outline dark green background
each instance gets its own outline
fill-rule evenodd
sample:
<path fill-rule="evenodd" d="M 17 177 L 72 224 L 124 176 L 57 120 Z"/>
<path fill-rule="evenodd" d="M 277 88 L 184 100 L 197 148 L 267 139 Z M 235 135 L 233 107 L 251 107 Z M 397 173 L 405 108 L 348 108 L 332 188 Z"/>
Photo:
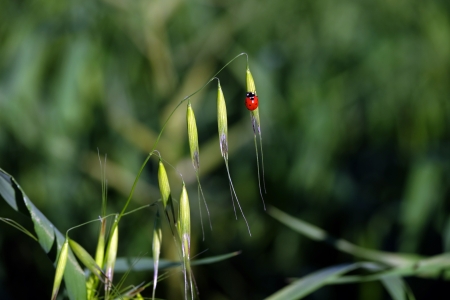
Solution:
<path fill-rule="evenodd" d="M 28 1 L 0 0 L 0 166 L 16 178 L 33 202 L 62 231 L 100 215 L 101 195 L 97 149 L 108 154 L 107 176 L 109 186 L 108 213 L 122 209 L 133 179 L 172 108 L 185 96 L 195 91 L 235 55 L 247 51 L 260 102 L 267 191 L 266 203 L 367 248 L 432 255 L 450 250 L 449 188 L 450 164 L 450 1 L 329 0 L 237 1 L 64 0 Z M 306 239 L 272 219 L 264 212 L 259 194 L 250 118 L 245 106 L 245 57 L 239 58 L 219 75 L 227 103 L 230 138 L 230 166 L 233 183 L 253 232 L 250 238 L 242 218 L 234 219 L 225 169 L 220 155 L 216 121 L 216 82 L 191 99 L 199 127 L 201 179 L 215 229 L 201 240 L 195 179 L 189 158 L 184 104 L 173 116 L 157 148 L 183 175 L 189 189 L 193 224 L 192 254 L 207 250 L 201 257 L 242 250 L 242 255 L 218 264 L 194 268 L 201 299 L 262 299 L 286 285 L 287 278 L 300 277 L 324 267 L 355 260 L 324 245 Z M 0 299 L 50 298 L 54 269 L 37 243 L 4 224 L 0 224 Z M 144 210 L 121 221 L 119 252 L 120 256 L 150 255 L 154 210 Z M 307 299 L 389 299 L 380 283 L 325 287 Z M 146 167 L 130 209 L 158 200 L 155 160 Z M 449 284 L 439 280 L 407 279 L 417 299 L 446 299 Z M 182 291 L 181 272 L 175 272 L 157 289 L 157 296 L 176 300 Z M 98 228 L 93 225 L 73 231 L 72 236 L 93 254 Z M 14 218 L 32 228 L 28 221 L 1 202 L 0 216 Z M 172 238 L 165 233 L 162 258 L 174 258 Z M 129 284 L 152 280 L 150 272 L 131 275 Z M 169 169 L 174 195 L 180 194 L 181 180 Z"/>

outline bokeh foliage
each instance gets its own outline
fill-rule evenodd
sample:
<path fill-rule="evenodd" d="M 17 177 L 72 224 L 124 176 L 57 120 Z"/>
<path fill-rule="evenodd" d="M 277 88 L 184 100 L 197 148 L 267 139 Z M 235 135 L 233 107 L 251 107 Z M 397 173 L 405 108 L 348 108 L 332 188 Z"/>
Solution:
<path fill-rule="evenodd" d="M 247 1 L 115 0 L 93 1 L 22 1 L 0 0 L 0 166 L 15 177 L 35 204 L 61 231 L 99 215 L 101 202 L 100 171 L 96 150 L 108 154 L 109 212 L 120 211 L 135 175 L 170 112 L 181 99 L 203 85 L 211 75 L 238 53 L 247 51 L 259 96 L 266 169 L 267 203 L 364 247 L 429 255 L 450 251 L 449 189 L 450 161 L 450 3 L 446 1 L 339 1 L 325 0 Z M 245 62 L 244 58 L 232 63 L 219 77 L 228 104 L 230 168 L 236 190 L 254 234 L 249 238 L 243 219 L 235 222 L 216 129 L 215 83 L 192 99 L 199 130 L 202 184 L 212 215 L 214 231 L 202 242 L 197 212 L 193 208 L 193 255 L 207 249 L 210 256 L 243 249 L 242 256 L 218 264 L 194 269 L 203 299 L 262 299 L 284 286 L 288 277 L 299 277 L 321 268 L 353 259 L 324 246 L 307 240 L 275 221 L 264 212 L 259 197 L 250 119 L 243 103 L 245 92 Z M 1 224 L 0 245 L 0 298 L 25 298 L 50 292 L 54 268 L 35 242 Z M 165 132 L 157 150 L 183 174 L 195 204 L 196 186 L 187 144 L 184 106 L 177 112 Z M 152 211 L 124 219 L 119 250 L 120 255 L 138 256 L 151 251 Z M 326 287 L 312 295 L 310 299 L 382 299 L 387 296 L 378 282 L 351 286 Z M 134 207 L 157 200 L 156 160 L 146 170 L 134 198 Z M 409 282 L 418 299 L 439 293 L 445 282 L 413 279 Z M 81 244 L 93 252 L 97 227 L 87 228 L 76 233 Z M 179 295 L 172 286 L 181 284 L 174 274 L 162 285 L 160 297 L 174 299 Z M 175 173 L 168 170 L 175 196 L 179 194 L 181 183 Z M 1 216 L 17 217 L 5 204 L 0 203 Z M 166 244 L 161 257 L 174 255 L 172 246 Z M 136 274 L 137 279 L 150 280 L 152 274 Z"/>

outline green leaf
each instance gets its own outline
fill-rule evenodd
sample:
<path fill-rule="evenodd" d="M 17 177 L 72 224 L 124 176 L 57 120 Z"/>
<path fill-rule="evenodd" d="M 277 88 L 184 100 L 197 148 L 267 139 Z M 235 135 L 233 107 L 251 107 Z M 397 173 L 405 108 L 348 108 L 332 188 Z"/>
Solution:
<path fill-rule="evenodd" d="M 399 247 L 403 251 L 408 251 L 415 252 L 420 244 L 423 236 L 423 232 L 426 224 L 432 218 L 432 214 L 436 211 L 438 204 L 442 202 L 443 191 L 441 175 L 442 172 L 440 164 L 431 160 L 426 160 L 418 162 L 414 165 L 411 171 L 407 182 L 406 193 L 402 202 L 399 214 L 402 230 Z"/>
<path fill-rule="evenodd" d="M 376 261 L 391 266 L 405 266 L 410 265 L 418 261 L 421 257 L 411 254 L 400 254 L 380 251 L 364 248 L 351 243 L 343 239 L 339 239 L 335 238 L 322 229 L 297 218 L 295 218 L 273 207 L 269 207 L 268 212 L 271 216 L 287 226 L 311 239 L 327 243 L 338 250 L 363 259 Z"/>
<path fill-rule="evenodd" d="M 321 287 L 329 283 L 346 273 L 362 267 L 371 267 L 372 263 L 362 263 L 356 263 L 339 265 L 326 268 L 313 273 L 293 282 L 293 283 L 278 291 L 274 294 L 265 299 L 268 300 L 279 300 L 300 299 L 305 296 L 306 296 L 315 291 Z"/>
<path fill-rule="evenodd" d="M 348 283 L 363 282 L 386 279 L 394 277 L 399 277 L 414 276 L 428 278 L 438 278 L 443 271 L 447 270 L 450 266 L 450 253 L 445 253 L 424 259 L 412 264 L 388 269 L 380 265 L 379 266 L 379 270 L 371 270 L 378 272 L 368 275 L 359 275 L 343 276 L 334 280 L 332 284 L 343 284 Z M 445 278 L 443 279 L 449 280 L 449 278 Z"/>
<path fill-rule="evenodd" d="M 397 300 L 404 300 L 408 299 L 412 300 L 415 299 L 415 298 L 402 278 L 398 276 L 391 276 L 389 277 L 384 277 L 380 280 L 392 298 L 392 299 Z"/>
<path fill-rule="evenodd" d="M 25 214 L 31 218 L 39 243 L 49 257 L 52 262 L 56 263 L 57 252 L 59 253 L 64 242 L 65 238 L 54 226 L 34 205 L 24 192 L 20 186 L 12 176 L 0 168 L 0 196 L 15 210 Z M 64 274 L 65 285 L 70 299 L 75 300 L 86 300 L 86 286 L 84 273 L 70 249 L 69 254 Z"/>

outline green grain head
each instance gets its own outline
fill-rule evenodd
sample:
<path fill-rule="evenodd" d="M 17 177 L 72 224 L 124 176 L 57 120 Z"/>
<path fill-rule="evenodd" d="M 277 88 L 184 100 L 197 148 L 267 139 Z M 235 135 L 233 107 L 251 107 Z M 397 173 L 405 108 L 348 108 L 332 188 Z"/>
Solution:
<path fill-rule="evenodd" d="M 152 255 L 153 253 L 154 269 L 153 290 L 152 299 L 155 299 L 155 294 L 158 278 L 158 271 L 159 261 L 161 250 L 162 239 L 162 235 L 161 220 L 159 216 L 159 213 L 157 213 L 155 220 L 153 232 Z"/>
<path fill-rule="evenodd" d="M 189 257 L 190 249 L 190 236 L 191 232 L 190 213 L 190 209 L 188 195 L 186 189 L 184 181 L 183 183 L 182 190 L 180 198 L 179 213 L 179 233 L 182 245 L 183 257 Z"/>
<path fill-rule="evenodd" d="M 260 125 L 259 108 L 254 109 L 256 110 L 251 111 L 250 110 L 253 129 L 255 135 L 261 133 L 260 130 Z M 251 92 L 256 94 L 254 95 L 257 95 L 254 80 L 249 68 L 247 68 L 246 73 L 246 86 L 247 92 Z"/>
<path fill-rule="evenodd" d="M 198 135 L 195 117 L 192 107 L 190 102 L 189 101 L 187 108 L 187 119 L 188 135 L 190 151 L 191 157 L 195 171 L 197 172 L 199 168 L 199 154 Z"/>
<path fill-rule="evenodd" d="M 159 163 L 158 174 L 158 180 L 161 197 L 163 204 L 165 210 L 171 196 L 171 194 L 169 182 L 165 167 L 163 163 L 160 159 Z"/>
<path fill-rule="evenodd" d="M 221 154 L 227 161 L 228 157 L 228 144 L 227 139 L 228 135 L 227 118 L 227 113 L 225 100 L 222 89 L 221 88 L 220 81 L 218 84 L 217 107 L 218 130 L 219 136 Z"/>
<path fill-rule="evenodd" d="M 247 68 L 246 73 L 246 86 L 247 92 L 251 92 L 256 94 L 256 89 L 253 77 L 251 73 L 249 68 Z"/>
<path fill-rule="evenodd" d="M 56 299 L 63 277 L 67 261 L 69 250 L 68 238 L 67 237 L 60 251 L 57 263 L 55 275 L 53 288 L 52 291 L 52 300 Z"/>
<path fill-rule="evenodd" d="M 116 214 L 116 218 L 112 227 L 113 231 L 111 234 L 110 239 L 106 253 L 104 267 L 105 265 L 105 272 L 107 281 L 105 285 L 105 290 L 107 294 L 108 294 L 112 286 L 112 282 L 114 273 L 114 268 L 116 260 L 118 245 L 119 232 L 118 231 L 118 217 Z"/>
<path fill-rule="evenodd" d="M 98 265 L 94 259 L 83 247 L 73 240 L 69 239 L 70 248 L 71 248 L 73 252 L 76 256 L 83 264 L 84 266 L 90 270 L 92 274 L 93 274 L 103 281 L 104 281 L 104 277 L 102 274 L 101 268 Z"/>

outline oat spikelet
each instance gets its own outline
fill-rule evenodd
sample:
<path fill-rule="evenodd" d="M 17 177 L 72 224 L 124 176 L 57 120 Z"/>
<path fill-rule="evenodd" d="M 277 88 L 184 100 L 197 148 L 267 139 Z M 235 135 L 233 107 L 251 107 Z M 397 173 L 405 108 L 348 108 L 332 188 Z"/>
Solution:
<path fill-rule="evenodd" d="M 207 212 L 211 230 L 212 230 L 212 225 L 209 210 L 202 189 L 199 178 L 199 166 L 200 168 L 199 155 L 198 134 L 194 112 L 191 104 L 189 100 L 187 107 L 187 117 L 186 115 L 187 120 L 188 136 L 191 158 L 196 176 L 198 184 L 199 203 L 200 217 L 203 237 L 203 241 L 205 237 L 202 218 L 201 205 L 201 199 L 202 197 Z"/>
<path fill-rule="evenodd" d="M 176 220 L 171 193 L 169 182 L 166 170 L 163 163 L 161 159 L 159 160 L 158 177 L 158 181 L 161 197 L 162 202 L 164 207 L 164 210 L 169 221 L 169 223 L 171 222 L 168 211 L 170 210 L 172 214 L 172 220 L 173 224 L 176 224 Z M 171 228 L 172 230 L 172 225 Z"/>
<path fill-rule="evenodd" d="M 250 115 L 254 134 L 254 139 L 256 156 L 257 160 L 258 180 L 260 195 L 263 203 L 264 209 L 266 209 L 261 185 L 261 178 L 263 182 L 264 193 L 266 193 L 265 181 L 264 177 L 264 163 L 262 143 L 262 139 L 260 122 L 259 111 L 259 107 L 254 110 L 250 111 Z M 246 76 L 246 82 L 247 92 L 254 93 L 256 96 L 256 89 L 252 74 L 251 74 L 250 70 L 247 65 Z M 262 179 L 260 173 L 260 165 L 258 153 L 257 138 L 256 139 L 257 134 L 259 136 L 259 140 L 261 156 Z"/>
<path fill-rule="evenodd" d="M 158 211 L 155 220 L 154 228 L 153 233 L 153 241 L 152 248 L 154 265 L 154 269 L 153 288 L 152 299 L 155 299 L 155 294 L 158 278 L 158 270 L 160 254 L 161 251 L 162 235 L 161 221 L 159 216 L 159 212 Z"/>
<path fill-rule="evenodd" d="M 102 269 L 98 265 L 94 259 L 83 247 L 73 240 L 69 238 L 69 244 L 71 249 L 78 259 L 82 262 L 85 267 L 89 269 L 92 275 L 95 276 L 103 282 L 105 281 L 105 276 L 102 271 Z"/>
<path fill-rule="evenodd" d="M 234 198 L 241 212 L 248 229 L 250 236 L 251 236 L 250 228 L 242 209 L 237 196 L 231 179 L 228 162 L 228 140 L 227 117 L 226 104 L 223 92 L 219 81 L 218 84 L 217 109 L 218 129 L 221 153 L 224 159 L 226 167 L 230 188 L 231 197 L 234 210 L 236 218 L 237 220 L 236 208 L 235 210 Z"/>
<path fill-rule="evenodd" d="M 194 293 L 193 276 L 192 271 L 190 265 L 190 243 L 191 233 L 190 210 L 189 201 L 187 191 L 183 181 L 182 191 L 180 197 L 178 225 L 179 236 L 181 241 L 182 254 L 183 258 L 183 269 L 185 285 L 185 298 L 186 300 L 190 289 L 191 296 L 194 300 Z"/>
<path fill-rule="evenodd" d="M 55 275 L 53 288 L 52 291 L 52 295 L 51 299 L 54 300 L 56 299 L 63 277 L 67 261 L 69 249 L 68 239 L 66 236 L 66 239 L 62 246 L 58 257 Z"/>
<path fill-rule="evenodd" d="M 105 266 L 106 281 L 105 284 L 105 293 L 108 297 L 112 286 L 113 277 L 114 273 L 114 268 L 116 260 L 118 245 L 118 216 L 117 214 L 114 223 L 112 227 L 113 232 L 111 234 L 106 253 L 104 266 Z"/>

